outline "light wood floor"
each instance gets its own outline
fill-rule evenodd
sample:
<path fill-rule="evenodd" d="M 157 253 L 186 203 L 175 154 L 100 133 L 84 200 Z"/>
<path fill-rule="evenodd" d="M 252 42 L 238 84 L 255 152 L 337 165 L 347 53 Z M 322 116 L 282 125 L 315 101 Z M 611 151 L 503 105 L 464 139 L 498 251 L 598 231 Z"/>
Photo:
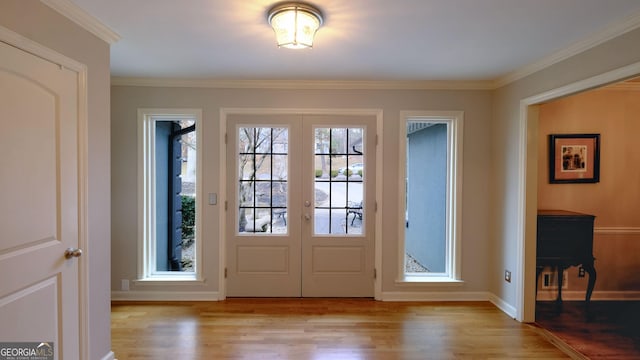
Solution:
<path fill-rule="evenodd" d="M 222 302 L 198 302 L 142 303 L 114 302 L 112 306 L 112 348 L 118 360 L 137 359 L 409 359 L 568 359 L 566 355 L 546 340 L 539 329 L 513 320 L 489 303 L 483 302 L 445 303 L 379 302 L 367 299 L 230 299 Z"/>

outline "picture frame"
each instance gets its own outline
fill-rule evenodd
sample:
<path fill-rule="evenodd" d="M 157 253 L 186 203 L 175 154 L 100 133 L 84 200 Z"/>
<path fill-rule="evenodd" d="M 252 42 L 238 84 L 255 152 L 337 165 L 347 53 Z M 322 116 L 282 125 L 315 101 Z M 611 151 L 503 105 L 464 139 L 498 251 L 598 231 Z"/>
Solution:
<path fill-rule="evenodd" d="M 570 183 L 598 183 L 600 178 L 600 134 L 551 134 L 549 137 L 549 183 L 555 184 Z"/>

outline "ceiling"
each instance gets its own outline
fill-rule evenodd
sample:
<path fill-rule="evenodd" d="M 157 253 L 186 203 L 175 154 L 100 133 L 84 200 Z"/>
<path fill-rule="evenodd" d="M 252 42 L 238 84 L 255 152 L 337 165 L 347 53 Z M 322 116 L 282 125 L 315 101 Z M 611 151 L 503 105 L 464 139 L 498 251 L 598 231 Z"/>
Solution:
<path fill-rule="evenodd" d="M 416 81 L 438 80 L 455 81 L 494 81 L 527 67 L 555 58 L 568 48 L 580 50 L 582 45 L 595 41 L 625 24 L 639 25 L 640 0 L 311 0 L 325 15 L 325 23 L 317 34 L 313 49 L 301 50 L 279 49 L 275 43 L 275 37 L 266 19 L 266 13 L 276 0 L 70 0 L 122 37 L 112 45 L 111 63 L 112 75 L 119 77 L 179 78 L 234 80 L 303 80 Z"/>

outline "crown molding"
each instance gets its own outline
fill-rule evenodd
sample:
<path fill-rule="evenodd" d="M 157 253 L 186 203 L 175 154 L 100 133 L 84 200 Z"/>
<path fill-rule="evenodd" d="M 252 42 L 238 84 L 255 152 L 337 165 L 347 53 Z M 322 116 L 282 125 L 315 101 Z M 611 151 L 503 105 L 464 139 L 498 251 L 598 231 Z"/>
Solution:
<path fill-rule="evenodd" d="M 85 11 L 69 0 L 39 0 L 44 4 L 48 6 L 99 38 L 111 45 L 120 40 L 121 36 L 102 23 L 96 18 Z"/>
<path fill-rule="evenodd" d="M 531 64 L 525 66 L 495 80 L 493 86 L 495 89 L 509 84 L 557 63 L 595 47 L 603 43 L 640 27 L 640 11 L 611 26 L 606 29 L 551 55 Z"/>
<path fill-rule="evenodd" d="M 491 90 L 493 86 L 493 81 L 367 81 L 313 80 L 228 80 L 206 79 L 154 78 L 132 77 L 111 77 L 112 86 L 137 86 L 160 87 L 184 87 L 230 89 L 298 89 L 321 90 L 326 89 L 337 90 L 341 89 L 348 90 Z"/>

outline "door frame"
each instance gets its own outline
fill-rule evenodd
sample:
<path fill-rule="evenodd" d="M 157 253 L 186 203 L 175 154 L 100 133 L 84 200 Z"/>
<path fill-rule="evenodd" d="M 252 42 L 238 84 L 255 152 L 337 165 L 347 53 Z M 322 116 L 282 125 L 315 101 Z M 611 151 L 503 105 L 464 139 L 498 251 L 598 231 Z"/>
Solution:
<path fill-rule="evenodd" d="M 516 231 L 517 246 L 516 250 L 515 307 L 509 308 L 506 312 L 520 322 L 530 323 L 535 321 L 536 291 L 536 270 L 537 198 L 538 177 L 537 165 L 539 150 L 537 146 L 538 136 L 538 110 L 540 104 L 566 96 L 579 93 L 640 75 L 640 62 L 634 63 L 536 94 L 521 99 L 519 105 L 519 122 L 518 175 Z"/>
<path fill-rule="evenodd" d="M 78 208 L 78 246 L 84 253 L 82 260 L 77 262 L 79 267 L 78 289 L 79 319 L 79 352 L 82 359 L 89 359 L 89 317 L 88 304 L 89 294 L 88 289 L 89 279 L 90 257 L 88 239 L 88 154 L 88 107 L 87 66 L 79 62 L 4 27 L 0 25 L 0 40 L 18 49 L 77 73 L 77 83 L 78 97 L 77 101 L 78 123 Z"/>
<path fill-rule="evenodd" d="M 219 174 L 220 192 L 218 196 L 220 207 L 219 216 L 218 251 L 219 257 L 218 266 L 219 300 L 226 300 L 226 285 L 225 270 L 227 266 L 226 261 L 226 236 L 227 226 L 226 221 L 228 197 L 230 188 L 227 182 L 227 135 L 226 131 L 227 125 L 227 117 L 232 115 L 338 115 L 376 116 L 376 174 L 375 197 L 376 201 L 375 208 L 374 268 L 377 274 L 381 274 L 382 256 L 381 250 L 382 246 L 382 212 L 376 209 L 382 209 L 382 179 L 383 169 L 382 160 L 383 148 L 382 133 L 383 109 L 372 109 L 298 108 L 220 108 L 219 137 L 219 153 L 220 169 Z M 374 281 L 374 296 L 375 300 L 381 300 L 382 290 L 381 275 L 377 275 Z"/>

